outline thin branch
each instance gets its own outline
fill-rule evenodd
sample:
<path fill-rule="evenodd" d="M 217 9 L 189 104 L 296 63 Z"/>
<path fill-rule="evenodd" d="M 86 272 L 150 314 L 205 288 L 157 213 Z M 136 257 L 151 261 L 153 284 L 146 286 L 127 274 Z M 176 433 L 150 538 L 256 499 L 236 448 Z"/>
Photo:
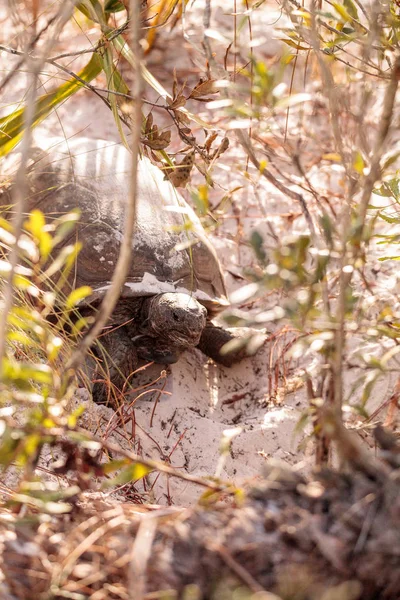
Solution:
<path fill-rule="evenodd" d="M 280 181 L 266 168 L 262 168 L 260 163 L 255 154 L 255 150 L 247 133 L 242 130 L 238 130 L 236 133 L 237 138 L 242 147 L 246 150 L 251 162 L 262 175 L 283 194 L 294 200 L 299 204 L 310 231 L 315 246 L 318 247 L 319 243 L 314 224 L 303 195 L 294 191 L 285 185 Z"/>
<path fill-rule="evenodd" d="M 0 93 L 5 88 L 12 79 L 17 72 L 19 72 L 22 66 L 25 62 L 25 57 L 23 57 L 15 64 L 12 70 L 7 74 L 3 80 L 0 85 Z M 25 55 L 25 52 L 20 54 Z"/>
<path fill-rule="evenodd" d="M 352 22 L 356 24 L 359 27 L 365 32 L 368 33 L 368 28 L 366 27 L 358 20 L 349 13 L 349 16 Z M 333 3 L 329 0 L 325 0 L 327 4 L 335 8 Z"/>
<path fill-rule="evenodd" d="M 69 75 L 78 81 L 85 87 L 91 91 L 101 99 L 107 107 L 111 110 L 111 104 L 108 99 L 101 95 L 96 87 L 91 84 L 83 79 L 78 75 L 72 71 L 55 61 L 50 59 L 46 61 Z M 129 128 L 131 124 L 121 115 L 119 115 L 122 122 Z"/>
<path fill-rule="evenodd" d="M 340 102 L 332 73 L 330 69 L 327 65 L 321 50 L 317 28 L 317 20 L 315 15 L 316 11 L 316 0 L 313 0 L 311 15 L 311 23 L 310 40 L 309 42 L 313 49 L 317 59 L 320 71 L 324 84 L 325 94 L 328 100 L 331 125 L 337 151 L 341 157 L 341 161 L 348 177 L 350 181 L 352 179 L 350 162 L 350 158 L 344 148 L 342 132 L 341 132 L 339 119 L 341 102 Z"/>
<path fill-rule="evenodd" d="M 358 72 L 361 72 L 372 77 L 375 77 L 380 79 L 389 80 L 391 76 L 387 75 L 383 75 L 380 71 L 376 73 L 374 73 L 362 68 L 363 67 L 358 67 L 339 57 L 335 54 L 336 55 L 333 55 L 335 60 Z M 374 68 L 378 69 L 379 68 L 374 66 L 373 68 Z M 360 60 L 362 59 L 357 59 Z"/>
<path fill-rule="evenodd" d="M 370 57 L 370 52 L 363 52 L 363 55 L 361 57 L 355 54 L 348 49 L 349 43 L 343 45 L 342 49 L 344 54 L 345 54 L 356 60 L 360 61 L 363 64 L 377 71 L 382 72 L 382 67 L 377 65 L 373 63 L 372 59 Z M 371 29 L 367 38 L 365 45 L 369 49 L 371 45 L 370 43 L 376 36 L 376 29 Z M 390 74 L 390 66 L 387 70 Z M 366 73 L 373 75 L 371 73 Z"/>
<path fill-rule="evenodd" d="M 111 105 L 109 101 L 103 96 L 98 92 L 103 92 L 101 89 L 94 86 L 66 67 L 53 59 L 47 58 L 44 62 L 52 65 L 58 69 L 64 72 L 74 79 L 78 81 L 85 87 L 94 93 L 104 102 L 107 107 L 111 110 Z M 7 47 L 3 45 L 0 45 L 0 51 L 4 51 L 14 55 L 18 55 L 22 56 L 25 54 L 23 52 Z M 105 93 L 114 93 L 118 95 L 125 96 L 128 98 L 133 99 L 133 96 L 131 96 L 124 94 L 107 90 L 104 90 L 104 94 Z M 120 114 L 121 121 L 129 128 L 131 124 Z M 32 57 L 31 55 L 31 59 L 36 61 L 39 59 L 36 57 Z M 26 61 L 23 58 L 21 65 Z M 94 48 L 92 51 L 93 52 L 97 51 Z"/>
<path fill-rule="evenodd" d="M 209 549 L 218 553 L 221 558 L 227 567 L 255 594 L 260 594 L 260 599 L 264 593 L 268 599 L 267 591 L 263 588 L 243 565 L 239 563 L 225 547 L 221 544 L 210 544 Z"/>
<path fill-rule="evenodd" d="M 111 33 L 106 35 L 104 39 L 99 40 L 96 45 L 90 48 L 84 49 L 74 52 L 70 52 L 57 55 L 48 59 L 51 61 L 58 60 L 62 58 L 79 56 L 88 53 L 92 53 L 97 51 L 108 44 L 111 41 L 117 37 L 122 33 L 128 28 L 129 22 L 127 21 L 122 25 Z"/>
<path fill-rule="evenodd" d="M 118 259 L 110 285 L 98 310 L 95 321 L 80 343 L 68 362 L 66 367 L 72 377 L 74 371 L 82 362 L 86 353 L 106 324 L 119 298 L 121 290 L 125 282 L 131 262 L 132 240 L 135 226 L 136 216 L 137 172 L 137 163 L 139 156 L 139 148 L 141 131 L 142 109 L 141 99 L 143 91 L 142 66 L 142 49 L 140 41 L 140 7 L 137 1 L 131 0 L 130 6 L 131 24 L 130 34 L 131 38 L 131 45 L 135 62 L 135 79 L 133 92 L 135 99 L 135 103 L 132 124 L 132 159 L 131 188 L 129 193 L 125 218 L 125 228 Z"/>
<path fill-rule="evenodd" d="M 60 11 L 47 21 L 40 31 L 35 34 L 30 41 L 25 52 L 10 52 L 13 54 L 19 54 L 23 57 L 21 59 L 6 76 L 3 80 L 0 85 L 0 93 L 4 88 L 11 80 L 20 69 L 30 55 L 30 53 L 41 37 L 57 19 L 60 13 Z M 7 51 L 12 50 L 1 47 L 0 49 L 4 49 Z M 42 53 L 42 57 L 45 57 L 44 53 Z M 75 3 L 76 0 L 71 0 Z"/>
<path fill-rule="evenodd" d="M 199 476 L 191 475 L 168 465 L 163 462 L 141 456 L 129 450 L 124 449 L 120 444 L 115 443 L 89 432 L 82 428 L 77 427 L 70 430 L 71 432 L 80 434 L 91 441 L 95 442 L 114 456 L 118 455 L 128 459 L 133 463 L 137 463 L 146 467 L 151 471 L 157 471 L 176 478 L 216 491 L 224 491 L 228 492 L 235 489 L 232 484 L 219 483 Z M 65 428 L 55 428 L 44 431 L 43 435 L 52 437 L 59 440 L 66 436 Z"/>
<path fill-rule="evenodd" d="M 110 34 L 106 34 L 105 38 L 100 39 L 94 46 L 74 52 L 67 52 L 52 57 L 46 58 L 46 62 L 53 64 L 53 62 L 63 58 L 75 57 L 89 53 L 93 53 L 105 46 L 111 41 L 117 37 L 126 30 L 128 26 L 128 21 L 120 27 L 114 30 Z M 0 51 L 3 51 L 13 55 L 26 57 L 26 53 L 4 45 L 0 45 Z M 32 60 L 38 60 L 38 57 L 32 56 L 28 50 L 29 56 Z M 33 48 L 32 43 L 29 48 Z"/>
<path fill-rule="evenodd" d="M 273 185 L 282 193 L 293 199 L 299 204 L 310 231 L 315 246 L 318 247 L 319 241 L 312 218 L 303 196 L 284 185 L 266 168 L 261 168 L 261 164 L 257 158 L 254 147 L 247 133 L 240 129 L 236 131 L 236 136 L 240 144 L 246 151 L 251 161 L 258 171 Z M 217 64 L 214 57 L 207 32 L 210 27 L 211 19 L 211 4 L 210 0 L 206 0 L 204 11 L 203 22 L 205 33 L 203 37 L 202 44 L 205 54 L 210 66 L 212 66 L 220 79 L 226 78 L 226 73 Z M 228 89 L 224 87 L 220 92 L 227 98 L 231 98 Z"/>
<path fill-rule="evenodd" d="M 350 42 L 352 42 L 358 45 L 362 45 L 365 43 L 363 41 L 346 34 L 344 32 L 337 29 L 329 25 L 319 17 L 318 22 L 322 27 L 338 36 L 342 37 L 348 37 Z M 311 17 L 314 13 L 314 11 L 307 9 L 304 5 L 300 4 L 297 0 L 286 0 L 300 11 L 307 12 Z M 396 47 L 386 41 L 387 45 L 384 46 L 375 44 L 372 45 L 372 48 L 379 51 L 379 52 L 383 52 L 388 49 L 394 51 Z M 375 2 L 374 4 L 379 4 L 379 2 Z"/>
<path fill-rule="evenodd" d="M 365 230 L 365 220 L 370 199 L 375 183 L 380 176 L 381 169 L 380 164 L 385 148 L 385 144 L 393 118 L 396 96 L 398 88 L 400 76 L 400 54 L 398 54 L 393 65 L 390 81 L 386 89 L 378 132 L 374 144 L 374 151 L 369 172 L 366 178 L 360 202 L 359 220 Z M 358 256 L 360 249 L 354 253 Z"/>
<path fill-rule="evenodd" d="M 359 0 L 354 0 L 355 2 L 358 6 L 364 15 L 365 19 L 366 18 L 368 22 L 369 20 L 368 15 L 361 1 Z"/>
<path fill-rule="evenodd" d="M 24 115 L 24 134 L 21 145 L 21 160 L 16 175 L 13 196 L 14 209 L 12 223 L 15 240 L 8 257 L 10 268 L 9 272 L 3 283 L 2 290 L 3 303 L 0 318 L 0 376 L 5 365 L 3 360 L 6 348 L 7 330 L 7 320 L 14 301 L 14 287 L 13 283 L 15 272 L 19 257 L 19 240 L 22 232 L 22 228 L 25 211 L 25 200 L 27 193 L 26 169 L 29 157 L 32 135 L 32 128 L 35 116 L 37 91 L 39 79 L 39 75 L 48 54 L 55 43 L 65 25 L 71 16 L 75 6 L 75 0 L 68 0 L 62 7 L 51 21 L 47 23 L 40 33 L 34 36 L 27 47 L 25 61 L 32 61 L 31 70 L 31 76 Z M 36 60 L 32 60 L 29 55 L 29 51 L 40 36 L 52 23 L 55 23 L 54 31 L 43 47 L 41 56 Z"/>
<path fill-rule="evenodd" d="M 381 171 L 380 163 L 383 155 L 390 126 L 393 118 L 396 94 L 399 85 L 400 69 L 400 54 L 395 58 L 390 81 L 386 88 L 381 116 L 377 135 L 374 144 L 374 153 L 372 158 L 369 172 L 365 179 L 359 204 L 358 218 L 361 228 L 359 238 L 360 242 L 366 229 L 366 219 L 369 202 L 375 183 L 379 179 Z M 337 320 L 339 327 L 336 333 L 336 341 L 335 346 L 336 356 L 332 364 L 335 381 L 334 392 L 335 409 L 339 413 L 341 409 L 343 397 L 343 365 L 345 341 L 346 294 L 352 279 L 355 267 L 363 248 L 361 243 L 352 246 L 352 253 L 350 258 L 347 253 L 347 246 L 348 228 L 343 232 L 343 243 L 337 315 Z"/>

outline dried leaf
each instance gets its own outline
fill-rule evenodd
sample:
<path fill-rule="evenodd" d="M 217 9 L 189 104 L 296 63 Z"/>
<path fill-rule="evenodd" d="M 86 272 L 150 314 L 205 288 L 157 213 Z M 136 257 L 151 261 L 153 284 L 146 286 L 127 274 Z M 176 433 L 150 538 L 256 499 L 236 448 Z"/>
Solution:
<path fill-rule="evenodd" d="M 180 94 L 178 96 L 171 100 L 168 98 L 166 99 L 171 109 L 178 109 L 184 107 L 186 103 L 186 97 Z"/>
<path fill-rule="evenodd" d="M 203 82 L 201 80 L 200 83 L 195 86 L 192 91 L 187 98 L 196 99 L 203 98 L 210 94 L 214 94 L 219 92 L 219 90 L 216 86 L 216 80 L 209 79 Z"/>
<path fill-rule="evenodd" d="M 159 140 L 162 140 L 169 144 L 171 140 L 171 132 L 170 130 L 166 130 L 159 135 Z"/>
<path fill-rule="evenodd" d="M 196 142 L 196 139 L 192 133 L 191 129 L 186 127 L 179 129 L 179 131 L 180 137 L 186 142 Z"/>
<path fill-rule="evenodd" d="M 145 135 L 147 135 L 152 131 L 153 125 L 153 117 L 152 112 L 150 112 L 147 117 L 146 119 L 144 131 Z"/>
<path fill-rule="evenodd" d="M 212 157 L 213 160 L 217 159 L 220 156 L 228 149 L 229 145 L 229 139 L 226 137 L 224 137 L 221 142 L 221 143 L 214 153 Z"/>
<path fill-rule="evenodd" d="M 169 145 L 170 141 L 165 139 L 164 139 L 160 136 L 159 138 L 152 140 L 143 140 L 143 144 L 144 144 L 154 150 L 163 150 Z"/>
<path fill-rule="evenodd" d="M 183 124 L 186 128 L 187 127 L 190 125 L 190 120 L 186 113 L 178 109 L 179 110 L 175 110 L 174 113 L 175 117 L 178 122 Z"/>
<path fill-rule="evenodd" d="M 195 159 L 195 151 L 192 151 L 184 157 L 182 161 L 176 165 L 176 167 L 173 171 L 168 174 L 169 179 L 175 187 L 184 187 L 189 180 L 191 172 Z"/>
<path fill-rule="evenodd" d="M 212 144 L 216 139 L 218 135 L 218 133 L 216 132 L 212 132 L 207 138 L 204 145 L 204 148 L 209 152 L 211 149 Z"/>

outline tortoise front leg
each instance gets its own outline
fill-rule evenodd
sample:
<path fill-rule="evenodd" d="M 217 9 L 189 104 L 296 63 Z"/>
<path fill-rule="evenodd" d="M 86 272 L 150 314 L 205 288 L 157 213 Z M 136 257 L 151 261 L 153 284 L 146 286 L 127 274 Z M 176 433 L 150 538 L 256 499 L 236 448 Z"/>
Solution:
<path fill-rule="evenodd" d="M 103 361 L 102 368 L 97 368 L 94 377 L 95 381 L 92 391 L 93 401 L 100 404 L 109 404 L 112 406 L 118 406 L 118 401 L 127 379 L 138 366 L 138 356 L 134 345 L 125 327 L 123 326 L 102 335 L 99 339 L 96 346 L 95 351 L 98 357 Z"/>
<path fill-rule="evenodd" d="M 208 321 L 204 329 L 197 347 L 206 355 L 211 358 L 216 362 L 230 368 L 234 364 L 241 361 L 246 355 L 245 348 L 241 348 L 228 354 L 221 354 L 220 351 L 225 344 L 231 340 L 235 339 L 235 336 L 224 329 L 215 325 L 210 321 Z"/>

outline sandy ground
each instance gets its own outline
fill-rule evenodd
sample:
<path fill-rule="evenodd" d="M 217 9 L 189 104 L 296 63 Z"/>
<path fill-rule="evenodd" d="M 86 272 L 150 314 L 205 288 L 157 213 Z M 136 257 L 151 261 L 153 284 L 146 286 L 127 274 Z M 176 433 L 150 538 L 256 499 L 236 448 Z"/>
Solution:
<path fill-rule="evenodd" d="M 291 392 L 290 388 L 296 388 L 299 364 L 283 356 L 283 349 L 290 339 L 271 336 L 255 357 L 246 359 L 232 369 L 221 368 L 206 360 L 199 351 L 187 352 L 154 387 L 163 391 L 142 394 L 127 413 L 125 425 L 120 427 L 112 410 L 93 405 L 84 389 L 79 391 L 75 402 L 86 402 L 83 424 L 93 431 L 100 431 L 110 439 L 141 454 L 168 461 L 175 467 L 197 475 L 217 475 L 238 483 L 258 475 L 267 457 L 279 458 L 302 468 L 309 468 L 313 460 L 311 443 L 304 443 L 305 432 L 296 433 L 296 426 L 307 407 L 303 387 Z M 306 229 L 298 208 L 250 168 L 251 181 L 243 177 L 245 158 L 235 143 L 216 167 L 214 174 L 216 185 L 210 200 L 216 204 L 227 191 L 240 187 L 222 225 L 210 235 L 226 272 L 227 285 L 230 292 L 243 284 L 242 269 L 255 263 L 248 242 L 249 236 L 255 228 L 268 240 L 272 226 L 280 235 Z M 50 141 L 52 136 L 79 135 L 118 142 L 118 134 L 111 113 L 91 92 L 81 91 L 42 124 L 38 133 Z M 167 60 L 169 74 L 175 65 L 179 77 L 192 76 L 197 66 L 204 66 L 196 52 L 199 36 L 198 22 L 203 3 L 197 2 L 188 12 L 186 26 L 190 44 L 186 43 L 177 30 L 171 34 L 161 31 L 159 40 L 148 60 L 149 69 L 163 82 L 163 60 Z M 132 495 L 141 494 L 141 500 L 159 503 L 190 504 L 199 496 L 199 489 L 182 481 L 158 476 L 131 486 Z M 271 1 L 259 14 L 263 16 L 254 23 L 253 36 L 259 40 L 257 51 L 268 61 L 279 48 L 274 28 L 279 18 L 284 19 Z M 341 196 L 341 172 L 328 167 L 325 172 L 310 170 L 310 178 L 322 188 L 329 189 L 332 196 Z M 222 464 L 219 450 L 223 431 L 239 427 L 241 432 L 233 439 L 231 452 Z M 232 18 L 223 13 L 222 1 L 214 14 L 215 29 L 230 38 Z M 324 134 L 323 124 L 326 114 L 314 114 L 310 126 L 310 145 L 316 135 L 321 140 Z M 158 378 L 161 369 L 155 365 L 144 375 L 150 381 Z M 20 92 L 17 85 L 3 103 L 14 101 Z M 76 35 L 76 45 L 85 44 L 83 36 Z M 166 58 L 163 53 L 164 38 L 170 52 Z M 289 128 L 297 126 L 294 114 L 289 121 Z M 176 40 L 175 54 L 169 39 Z M 387 380 L 383 393 L 392 385 Z M 277 121 L 277 130 L 283 125 Z"/>
<path fill-rule="evenodd" d="M 166 460 L 169 464 L 190 474 L 207 476 L 218 475 L 223 479 L 232 481 L 238 484 L 260 474 L 262 465 L 266 458 L 273 457 L 294 464 L 299 463 L 303 455 L 298 453 L 299 438 L 295 434 L 295 429 L 304 408 L 304 401 L 299 393 L 287 396 L 281 406 L 266 407 L 266 401 L 269 397 L 266 373 L 266 352 L 261 352 L 254 358 L 245 360 L 233 369 L 222 368 L 206 360 L 198 350 L 185 353 L 178 363 L 169 368 L 161 380 L 135 402 L 134 409 L 124 411 L 124 426 L 118 425 L 118 419 L 113 410 L 89 404 L 82 421 L 89 430 L 98 431 L 99 427 L 108 440 L 116 442 L 125 448 L 153 458 Z M 160 475 L 132 486 L 131 494 L 145 492 L 143 499 L 149 499 L 159 504 L 169 502 L 186 505 L 192 503 L 200 491 L 192 485 L 178 479 L 168 479 Z M 235 432 L 230 453 L 222 459 L 219 451 L 222 437 L 226 431 Z M 139 382 L 155 380 L 161 373 L 162 367 L 154 365 Z M 80 390 L 77 403 L 88 397 L 86 390 Z"/>

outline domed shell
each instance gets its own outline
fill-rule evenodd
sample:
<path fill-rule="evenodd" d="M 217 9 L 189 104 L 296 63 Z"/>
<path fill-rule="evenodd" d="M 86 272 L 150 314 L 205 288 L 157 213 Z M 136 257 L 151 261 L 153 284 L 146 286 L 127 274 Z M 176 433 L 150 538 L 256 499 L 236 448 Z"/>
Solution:
<path fill-rule="evenodd" d="M 38 208 L 49 218 L 56 218 L 76 208 L 80 208 L 81 216 L 77 231 L 64 244 L 79 240 L 82 244 L 73 281 L 75 287 L 90 285 L 94 293 L 85 301 L 91 303 L 102 298 L 109 285 L 118 258 L 124 227 L 126 201 L 130 186 L 131 155 L 124 146 L 104 141 L 78 138 L 67 143 L 63 141 L 39 158 L 31 169 L 29 209 Z M 167 292 L 185 292 L 192 295 L 213 314 L 229 305 L 221 268 L 215 251 L 210 243 L 198 218 L 177 190 L 147 158 L 143 157 L 138 162 L 137 220 L 133 240 L 131 267 L 120 296 L 127 298 L 152 295 Z"/>

